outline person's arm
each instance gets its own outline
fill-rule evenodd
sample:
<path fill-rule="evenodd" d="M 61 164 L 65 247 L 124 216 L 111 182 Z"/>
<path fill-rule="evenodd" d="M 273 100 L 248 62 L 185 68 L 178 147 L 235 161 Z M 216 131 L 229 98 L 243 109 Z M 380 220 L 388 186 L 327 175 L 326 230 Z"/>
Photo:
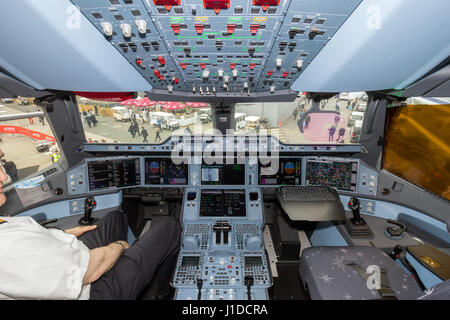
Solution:
<path fill-rule="evenodd" d="M 90 226 L 79 226 L 72 228 L 64 230 L 65 233 L 71 234 L 78 238 L 79 237 L 86 232 L 96 229 L 97 225 L 92 225 Z"/>
<path fill-rule="evenodd" d="M 111 243 L 107 246 L 97 248 L 89 251 L 89 261 L 88 268 L 83 278 L 83 285 L 85 285 L 94 282 L 100 278 L 104 274 L 112 268 L 119 258 L 125 249 L 129 248 L 128 242 L 123 241 L 120 241 Z"/>

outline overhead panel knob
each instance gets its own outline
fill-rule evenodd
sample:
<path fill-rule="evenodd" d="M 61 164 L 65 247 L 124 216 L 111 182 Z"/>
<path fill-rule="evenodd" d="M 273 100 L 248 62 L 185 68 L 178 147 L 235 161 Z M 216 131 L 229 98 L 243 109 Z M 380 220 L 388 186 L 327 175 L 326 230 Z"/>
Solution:
<path fill-rule="evenodd" d="M 104 34 L 107 36 L 112 36 L 113 34 L 113 27 L 111 23 L 107 22 L 102 22 L 101 25 L 103 29 Z"/>
<path fill-rule="evenodd" d="M 297 69 L 301 69 L 303 66 L 303 60 L 299 60 L 301 59 L 297 60 L 296 65 Z"/>
<path fill-rule="evenodd" d="M 229 76 L 227 75 L 225 76 L 224 77 L 224 82 L 226 85 L 229 81 Z"/>
<path fill-rule="evenodd" d="M 218 77 L 221 79 L 224 75 L 224 71 L 221 69 L 219 69 L 218 72 Z"/>
<path fill-rule="evenodd" d="M 276 62 L 276 66 L 277 68 L 281 68 L 282 64 L 282 59 L 280 58 L 278 58 L 274 61 Z"/>
<path fill-rule="evenodd" d="M 120 23 L 120 27 L 123 33 L 124 37 L 129 38 L 127 37 L 131 37 L 131 27 L 130 25 L 126 23 L 122 23 L 121 25 Z"/>
<path fill-rule="evenodd" d="M 235 68 L 232 72 L 233 77 L 236 78 L 238 75 L 238 70 L 236 69 Z"/>
<path fill-rule="evenodd" d="M 204 70 L 202 76 L 203 80 L 207 80 L 209 77 L 210 72 L 208 70 Z"/>
<path fill-rule="evenodd" d="M 138 32 L 141 34 L 146 34 L 147 30 L 147 23 L 146 21 L 142 19 L 139 19 L 135 21 L 136 25 L 138 28 Z"/>

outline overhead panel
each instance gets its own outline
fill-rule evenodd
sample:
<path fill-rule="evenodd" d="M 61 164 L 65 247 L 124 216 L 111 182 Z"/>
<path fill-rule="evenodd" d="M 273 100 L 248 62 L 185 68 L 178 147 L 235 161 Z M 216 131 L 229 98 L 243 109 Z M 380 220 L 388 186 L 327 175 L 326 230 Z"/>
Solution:
<path fill-rule="evenodd" d="M 294 1 L 288 0 L 203 0 L 71 0 L 105 37 L 144 77 L 156 89 L 164 90 L 169 96 L 186 92 L 192 95 L 217 97 L 232 95 L 238 100 L 256 93 L 270 93 L 275 95 L 287 91 L 362 0 L 321 1 L 313 0 Z"/>

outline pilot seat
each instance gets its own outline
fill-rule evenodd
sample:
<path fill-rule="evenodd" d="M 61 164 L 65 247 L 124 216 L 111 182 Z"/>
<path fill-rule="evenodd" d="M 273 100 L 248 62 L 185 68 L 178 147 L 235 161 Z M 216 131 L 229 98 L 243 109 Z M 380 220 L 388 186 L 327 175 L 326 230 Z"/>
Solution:
<path fill-rule="evenodd" d="M 383 299 L 412 299 L 419 295 L 422 291 L 412 278 L 390 257 L 383 250 L 373 247 L 358 246 L 354 247 L 325 247 L 319 246 L 305 249 L 300 260 L 299 270 L 305 289 L 313 300 L 349 300 L 360 299 L 364 300 Z M 374 271 L 378 266 L 380 273 L 379 280 L 381 284 L 379 289 L 369 289 L 377 286 L 371 286 L 374 280 Z"/>

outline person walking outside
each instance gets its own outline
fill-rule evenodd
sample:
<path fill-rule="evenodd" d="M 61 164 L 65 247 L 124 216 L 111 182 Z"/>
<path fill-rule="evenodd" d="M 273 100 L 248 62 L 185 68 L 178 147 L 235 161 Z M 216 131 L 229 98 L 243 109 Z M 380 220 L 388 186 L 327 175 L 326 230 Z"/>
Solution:
<path fill-rule="evenodd" d="M 136 120 L 134 120 L 134 125 L 135 131 L 139 137 L 140 135 L 141 137 L 140 129 L 139 131 L 139 126 Z"/>
<path fill-rule="evenodd" d="M 341 127 L 338 132 L 338 136 L 336 142 L 340 142 L 338 141 L 343 140 L 345 133 L 345 128 L 343 127 Z"/>
<path fill-rule="evenodd" d="M 134 124 L 133 121 L 130 125 L 130 126 L 128 130 L 132 136 L 132 138 L 135 138 L 135 133 L 136 135 L 135 130 Z"/>
<path fill-rule="evenodd" d="M 157 126 L 155 128 L 156 137 L 155 135 L 155 143 L 158 139 L 160 143 L 161 139 L 162 140 L 160 136 L 160 128 L 161 127 Z"/>
<path fill-rule="evenodd" d="M 143 143 L 148 143 L 147 139 L 148 135 L 148 134 L 147 130 L 143 127 L 142 128 L 141 133 L 144 139 L 143 138 Z"/>
<path fill-rule="evenodd" d="M 334 119 L 336 126 L 340 120 L 340 116 L 338 115 L 336 115 Z"/>
<path fill-rule="evenodd" d="M 304 128 L 308 128 L 309 126 L 309 124 L 311 120 L 310 116 L 307 114 L 305 117 L 305 123 Z"/>
<path fill-rule="evenodd" d="M 92 114 L 91 116 L 91 120 L 94 126 L 95 127 L 96 127 L 98 122 L 96 118 L 95 114 Z"/>
<path fill-rule="evenodd" d="M 340 101 L 341 100 L 337 99 L 335 107 L 336 111 L 338 111 L 339 113 L 340 109 Z"/>
<path fill-rule="evenodd" d="M 162 120 L 160 119 L 157 120 L 157 125 L 159 128 L 160 132 L 162 132 Z"/>
<path fill-rule="evenodd" d="M 329 136 L 328 141 L 331 142 L 335 141 L 334 140 L 334 134 L 336 131 L 336 125 L 331 126 L 328 130 L 329 134 Z"/>
<path fill-rule="evenodd" d="M 298 110 L 296 107 L 293 112 L 294 121 L 295 121 L 298 114 Z"/>

